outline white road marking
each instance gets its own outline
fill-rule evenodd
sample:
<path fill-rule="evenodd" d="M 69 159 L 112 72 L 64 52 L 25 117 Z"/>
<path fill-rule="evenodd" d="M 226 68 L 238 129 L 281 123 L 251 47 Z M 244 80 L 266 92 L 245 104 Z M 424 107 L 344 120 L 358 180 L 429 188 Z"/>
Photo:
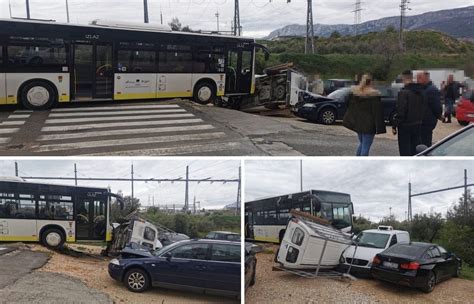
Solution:
<path fill-rule="evenodd" d="M 79 138 L 97 137 L 104 136 L 128 135 L 135 134 L 160 133 L 185 131 L 204 130 L 216 129 L 211 125 L 195 125 L 193 126 L 164 127 L 152 128 L 130 129 L 109 130 L 103 131 L 97 131 L 77 133 L 54 134 L 46 135 L 42 135 L 38 137 L 38 141 L 57 140 L 61 140 Z"/>
<path fill-rule="evenodd" d="M 82 117 L 105 116 L 110 116 L 138 114 L 151 114 L 156 113 L 154 114 L 167 113 L 181 113 L 187 111 L 183 109 L 160 109 L 156 110 L 144 109 L 142 110 L 127 111 L 113 112 L 93 112 L 85 113 L 81 112 L 71 113 L 52 113 L 47 117 Z"/>
<path fill-rule="evenodd" d="M 30 116 L 30 114 L 10 114 L 8 117 L 8 119 L 22 119 L 29 118 Z"/>
<path fill-rule="evenodd" d="M 0 134 L 5 134 L 14 133 L 18 131 L 20 129 L 18 128 L 7 128 L 3 129 L 0 129 Z"/>
<path fill-rule="evenodd" d="M 45 123 L 48 124 L 71 123 L 91 122 L 98 121 L 107 121 L 122 120 L 120 121 L 127 120 L 139 120 L 152 119 L 171 118 L 192 117 L 195 115 L 188 113 L 182 114 L 165 114 L 145 115 L 135 116 L 113 117 L 99 117 L 85 118 L 51 119 L 47 119 Z"/>
<path fill-rule="evenodd" d="M 0 123 L 0 126 L 7 125 L 21 125 L 25 124 L 25 121 L 2 121 L 4 122 Z"/>
<path fill-rule="evenodd" d="M 14 113 L 32 113 L 35 111 L 31 110 L 15 110 Z"/>
<path fill-rule="evenodd" d="M 71 131 L 86 130 L 106 128 L 124 127 L 147 126 L 167 125 L 168 124 L 174 125 L 175 124 L 183 124 L 200 123 L 204 121 L 201 119 L 182 119 L 178 120 L 170 120 L 135 122 L 123 122 L 125 123 L 117 122 L 113 123 L 91 124 L 87 124 L 67 126 L 54 126 L 44 127 L 40 130 L 43 132 L 50 132 Z"/>
<path fill-rule="evenodd" d="M 57 144 L 43 145 L 38 147 L 34 152 L 45 152 L 67 150 L 107 147 L 119 146 L 162 143 L 169 142 L 175 142 L 197 140 L 215 139 L 224 137 L 227 135 L 223 132 L 213 132 L 215 133 L 194 134 L 163 136 L 139 138 L 124 139 L 110 140 L 102 140 L 85 142 Z"/>
<path fill-rule="evenodd" d="M 11 138 L 4 138 L 0 137 L 0 144 L 5 144 L 9 142 L 10 142 Z"/>
<path fill-rule="evenodd" d="M 155 156 L 176 155 L 191 154 L 222 151 L 237 149 L 241 147 L 241 143 L 237 142 L 230 142 L 226 143 L 202 144 L 171 147 L 167 148 L 147 149 L 142 149 L 121 151 L 100 153 L 83 154 L 83 155 L 96 156 L 130 156 L 134 155 L 147 156 Z"/>
<path fill-rule="evenodd" d="M 51 112 L 74 112 L 91 111 L 106 110 L 110 111 L 119 110 L 142 109 L 167 109 L 180 108 L 180 106 L 175 104 L 167 105 L 155 105 L 149 104 L 151 105 L 146 105 L 124 106 L 119 106 L 97 107 L 90 107 L 68 108 L 60 108 L 52 109 Z"/>

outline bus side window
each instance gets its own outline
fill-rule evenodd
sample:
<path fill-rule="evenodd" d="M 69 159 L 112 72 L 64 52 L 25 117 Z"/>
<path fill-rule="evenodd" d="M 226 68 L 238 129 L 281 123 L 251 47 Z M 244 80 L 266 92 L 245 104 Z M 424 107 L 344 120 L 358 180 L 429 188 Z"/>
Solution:
<path fill-rule="evenodd" d="M 14 200 L 14 194 L 12 193 L 0 193 L 0 218 L 12 218 L 12 214 L 11 212 L 13 207 L 17 205 L 17 202 L 15 198 Z"/>

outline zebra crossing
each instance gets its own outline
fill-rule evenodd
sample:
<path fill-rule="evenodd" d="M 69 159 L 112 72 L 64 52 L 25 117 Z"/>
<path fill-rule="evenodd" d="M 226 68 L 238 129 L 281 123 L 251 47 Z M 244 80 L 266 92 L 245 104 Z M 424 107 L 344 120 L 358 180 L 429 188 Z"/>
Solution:
<path fill-rule="evenodd" d="M 23 110 L 16 110 L 11 114 L 4 120 L 0 122 L 0 146 L 8 144 L 12 140 L 12 136 L 20 130 L 20 126 L 24 125 L 26 121 L 31 115 L 33 111 Z"/>
<path fill-rule="evenodd" d="M 41 115 L 41 123 L 35 122 L 41 126 L 35 130 L 30 130 L 32 123 L 22 126 L 32 113 L 17 111 L 11 113 L 6 120 L 0 123 L 0 150 L 9 144 L 12 136 L 19 132 L 34 132 L 32 142 L 26 144 L 29 155 L 139 155 L 153 156 L 158 155 L 179 155 L 198 154 L 228 151 L 240 148 L 241 143 L 227 133 L 178 104 L 134 104 L 130 105 L 93 106 L 72 108 L 58 108 L 42 114 L 33 113 L 33 115 Z"/>

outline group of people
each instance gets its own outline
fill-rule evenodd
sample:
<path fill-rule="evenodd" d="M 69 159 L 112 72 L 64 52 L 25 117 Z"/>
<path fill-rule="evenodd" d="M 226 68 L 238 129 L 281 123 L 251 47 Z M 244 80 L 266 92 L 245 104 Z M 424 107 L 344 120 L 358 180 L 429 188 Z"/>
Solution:
<path fill-rule="evenodd" d="M 421 144 L 430 147 L 432 143 L 432 134 L 439 120 L 450 124 L 458 89 L 451 74 L 443 88 L 445 100 L 445 111 L 443 115 L 441 100 L 441 92 L 431 81 L 429 72 L 421 72 L 416 75 L 416 83 L 413 79 L 415 75 L 410 71 L 404 71 L 402 75 L 403 87 L 398 94 L 392 124 L 392 133 L 398 136 L 398 143 L 400 156 L 412 156 L 417 154 L 416 147 Z M 365 74 L 358 85 L 353 87 L 348 103 L 348 108 L 343 120 L 343 125 L 357 133 L 359 141 L 356 153 L 357 156 L 368 156 L 376 134 L 386 133 L 386 128 L 380 92 L 373 87 L 371 75 Z"/>

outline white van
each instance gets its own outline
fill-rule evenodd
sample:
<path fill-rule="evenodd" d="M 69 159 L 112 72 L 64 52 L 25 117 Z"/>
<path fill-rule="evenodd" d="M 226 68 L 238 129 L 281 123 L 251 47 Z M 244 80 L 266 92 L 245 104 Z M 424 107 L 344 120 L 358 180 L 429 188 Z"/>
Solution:
<path fill-rule="evenodd" d="M 368 274 L 372 265 L 372 261 L 375 255 L 398 243 L 410 243 L 410 236 L 407 231 L 397 230 L 393 230 L 393 227 L 389 226 L 380 226 L 376 229 L 364 230 L 353 239 L 358 244 L 357 249 L 355 245 L 352 245 L 344 251 L 340 258 L 340 268 L 346 272 L 352 261 L 351 273 Z M 354 255 L 354 249 L 356 251 Z"/>
<path fill-rule="evenodd" d="M 295 216 L 296 211 L 292 211 L 293 216 L 287 225 L 284 236 L 278 251 L 276 260 L 283 268 L 290 269 L 331 269 L 336 268 L 339 264 L 339 258 L 344 250 L 353 243 L 351 237 L 333 227 L 323 219 L 317 219 L 316 217 L 299 212 L 300 216 Z"/>

